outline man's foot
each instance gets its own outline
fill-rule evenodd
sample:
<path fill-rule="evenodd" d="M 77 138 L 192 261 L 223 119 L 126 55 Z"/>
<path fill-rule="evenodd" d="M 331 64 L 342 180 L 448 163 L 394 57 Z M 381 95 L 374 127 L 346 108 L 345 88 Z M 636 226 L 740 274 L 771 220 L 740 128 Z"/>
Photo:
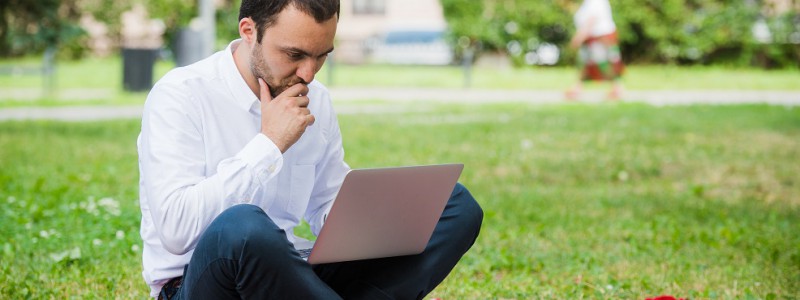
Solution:
<path fill-rule="evenodd" d="M 577 100 L 581 93 L 581 89 L 579 88 L 572 88 L 566 91 L 565 92 L 565 97 L 567 101 L 575 101 Z"/>
<path fill-rule="evenodd" d="M 620 88 L 614 88 L 606 94 L 606 100 L 611 101 L 618 101 L 622 99 L 622 89 Z"/>

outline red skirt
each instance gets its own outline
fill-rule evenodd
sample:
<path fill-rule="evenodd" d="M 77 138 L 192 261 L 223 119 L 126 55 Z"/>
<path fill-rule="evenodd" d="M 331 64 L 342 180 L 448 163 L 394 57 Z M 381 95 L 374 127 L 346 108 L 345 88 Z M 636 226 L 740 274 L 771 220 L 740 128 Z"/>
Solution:
<path fill-rule="evenodd" d="M 579 65 L 582 70 L 582 80 L 586 81 L 595 80 L 614 80 L 620 78 L 624 71 L 624 65 L 621 58 L 621 53 L 619 47 L 617 33 L 615 32 L 610 34 L 601 36 L 588 38 L 581 46 L 579 50 Z"/>

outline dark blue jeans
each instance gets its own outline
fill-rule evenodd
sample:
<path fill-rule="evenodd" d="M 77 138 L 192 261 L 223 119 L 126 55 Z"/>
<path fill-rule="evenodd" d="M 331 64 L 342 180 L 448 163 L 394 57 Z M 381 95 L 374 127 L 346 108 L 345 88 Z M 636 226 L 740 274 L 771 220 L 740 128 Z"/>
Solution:
<path fill-rule="evenodd" d="M 421 299 L 436 287 L 450 272 L 460 259 L 474 243 L 479 233 L 483 217 L 482 209 L 463 185 L 457 184 L 424 252 L 416 255 L 336 263 L 316 265 L 312 266 L 302 259 L 287 239 L 285 234 L 259 207 L 251 205 L 237 205 L 226 210 L 213 221 L 200 239 L 184 275 L 182 285 L 176 294 L 177 299 L 391 299 Z"/>

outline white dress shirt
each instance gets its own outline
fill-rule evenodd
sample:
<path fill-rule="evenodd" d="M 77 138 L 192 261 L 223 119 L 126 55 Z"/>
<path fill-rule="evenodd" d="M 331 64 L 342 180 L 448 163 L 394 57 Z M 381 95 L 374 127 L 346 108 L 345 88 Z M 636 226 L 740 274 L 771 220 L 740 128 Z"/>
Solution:
<path fill-rule="evenodd" d="M 154 298 L 168 279 L 182 275 L 184 267 L 189 261 L 199 237 L 216 216 L 231 206 L 246 203 L 260 206 L 276 224 L 285 231 L 290 242 L 297 241 L 292 229 L 304 218 L 309 224 L 314 235 L 318 234 L 349 167 L 345 162 L 340 131 L 327 89 L 316 81 L 309 84 L 310 111 L 317 121 L 305 131 L 300 139 L 283 154 L 271 140 L 261 133 L 260 102 L 244 81 L 233 60 L 233 52 L 240 41 L 232 42 L 226 49 L 192 65 L 172 70 L 156 83 L 145 101 L 141 132 L 137 141 L 140 173 L 141 236 L 143 240 L 143 275 Z"/>
<path fill-rule="evenodd" d="M 582 4 L 574 16 L 574 22 L 577 28 L 582 28 L 592 18 L 596 18 L 595 22 L 589 32 L 589 37 L 598 37 L 610 34 L 616 31 L 616 27 L 613 19 L 611 6 L 608 0 L 584 0 Z"/>

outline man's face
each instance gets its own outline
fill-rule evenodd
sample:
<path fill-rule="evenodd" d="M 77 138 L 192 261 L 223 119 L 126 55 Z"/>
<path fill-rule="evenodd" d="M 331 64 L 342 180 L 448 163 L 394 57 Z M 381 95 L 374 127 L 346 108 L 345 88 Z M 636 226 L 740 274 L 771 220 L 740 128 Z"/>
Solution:
<path fill-rule="evenodd" d="M 333 42 L 337 25 L 337 18 L 335 17 L 318 24 L 313 17 L 296 9 L 293 5 L 288 5 L 277 17 L 273 25 L 265 29 L 261 43 L 254 43 L 251 53 L 250 62 L 250 70 L 256 78 L 262 78 L 270 87 L 270 92 L 274 98 L 291 86 L 300 83 L 307 84 L 314 80 L 314 75 L 320 70 L 328 55 L 333 49 Z"/>

